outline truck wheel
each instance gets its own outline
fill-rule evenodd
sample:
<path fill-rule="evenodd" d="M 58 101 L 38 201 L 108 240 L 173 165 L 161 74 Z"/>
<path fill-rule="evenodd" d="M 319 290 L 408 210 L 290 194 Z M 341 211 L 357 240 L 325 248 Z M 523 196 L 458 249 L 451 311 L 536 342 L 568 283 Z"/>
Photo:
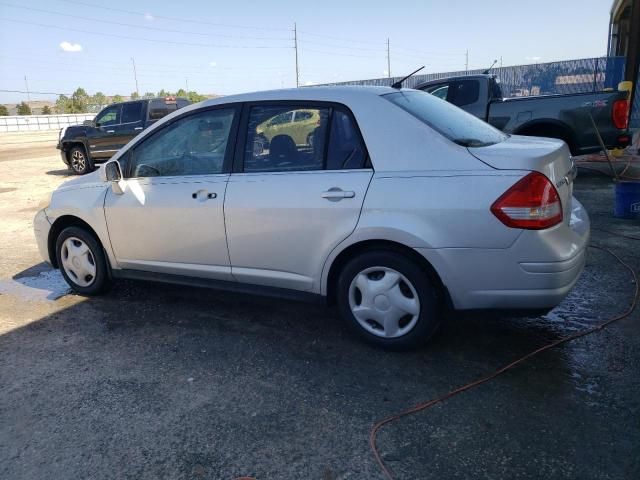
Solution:
<path fill-rule="evenodd" d="M 69 166 L 73 172 L 77 175 L 83 175 L 90 172 L 94 170 L 94 166 L 92 162 L 86 153 L 85 149 L 81 146 L 75 146 L 70 149 L 68 154 Z"/>
<path fill-rule="evenodd" d="M 415 262 L 396 252 L 382 250 L 366 252 L 352 259 L 343 269 L 339 277 L 336 291 L 339 310 L 350 329 L 370 344 L 387 349 L 400 350 L 412 349 L 421 346 L 433 335 L 441 321 L 437 293 L 434 284 Z"/>

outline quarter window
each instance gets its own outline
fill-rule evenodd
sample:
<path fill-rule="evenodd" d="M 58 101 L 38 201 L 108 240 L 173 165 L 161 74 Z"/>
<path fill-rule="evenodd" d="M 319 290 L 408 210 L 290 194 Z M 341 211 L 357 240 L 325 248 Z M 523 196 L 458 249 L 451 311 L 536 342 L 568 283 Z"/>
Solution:
<path fill-rule="evenodd" d="M 440 84 L 435 86 L 425 88 L 424 91 L 433 95 L 443 100 L 447 100 L 447 97 L 449 89 L 449 85 L 447 84 L 444 85 Z"/>
<path fill-rule="evenodd" d="M 453 95 L 450 101 L 457 106 L 463 106 L 472 104 L 478 101 L 479 97 L 479 86 L 480 82 L 476 80 L 460 80 L 462 81 L 457 81 L 452 84 L 453 91 Z"/>
<path fill-rule="evenodd" d="M 326 170 L 355 169 L 363 168 L 365 164 L 367 155 L 361 138 L 358 131 L 350 117 L 345 113 L 339 110 L 334 110 L 332 119 L 327 156 Z"/>
<path fill-rule="evenodd" d="M 205 111 L 190 115 L 180 119 L 163 128 L 134 148 L 131 156 L 128 170 L 132 177 L 148 177 L 216 174 L 223 172 L 224 162 L 228 147 L 230 134 L 236 109 L 230 108 Z"/>

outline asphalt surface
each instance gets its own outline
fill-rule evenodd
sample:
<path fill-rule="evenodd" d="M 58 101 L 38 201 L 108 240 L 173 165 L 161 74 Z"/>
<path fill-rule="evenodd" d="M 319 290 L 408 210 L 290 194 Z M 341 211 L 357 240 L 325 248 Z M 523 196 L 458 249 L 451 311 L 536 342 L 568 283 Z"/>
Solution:
<path fill-rule="evenodd" d="M 87 299 L 69 294 L 59 274 L 39 261 L 29 224 L 37 205 L 35 196 L 24 189 L 56 185 L 65 177 L 54 151 L 50 156 L 34 159 L 24 172 L 11 176 L 23 162 L 4 155 L 0 168 L 0 372 L 0 479 L 233 479 L 244 475 L 262 479 L 382 479 L 367 442 L 374 421 L 485 375 L 548 342 L 595 325 L 628 308 L 634 288 L 629 273 L 605 252 L 591 249 L 584 273 L 570 296 L 546 317 L 512 318 L 493 315 L 458 315 L 448 320 L 427 348 L 412 353 L 392 353 L 370 348 L 349 335 L 334 311 L 320 306 L 181 287 L 121 281 L 104 297 Z M 383 428 L 378 443 L 383 457 L 398 479 L 536 478 L 559 479 L 640 479 L 640 316 L 638 312 L 603 331 L 545 353 L 490 382 L 428 410 Z M 640 242 L 610 235 L 599 228 L 640 237 L 640 222 L 612 218 L 612 184 L 606 177 L 583 171 L 576 183 L 576 195 L 589 209 L 594 226 L 592 243 L 610 248 L 640 272 Z"/>

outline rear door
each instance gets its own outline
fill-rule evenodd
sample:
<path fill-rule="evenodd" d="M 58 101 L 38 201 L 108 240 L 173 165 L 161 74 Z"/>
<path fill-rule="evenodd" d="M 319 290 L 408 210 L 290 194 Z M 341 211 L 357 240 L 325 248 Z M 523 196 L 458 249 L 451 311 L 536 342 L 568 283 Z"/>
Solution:
<path fill-rule="evenodd" d="M 123 104 L 122 108 L 121 123 L 115 129 L 114 148 L 121 148 L 144 129 L 143 117 L 144 113 L 144 102 L 140 101 L 135 102 L 128 102 Z"/>
<path fill-rule="evenodd" d="M 260 103 L 245 106 L 234 170 L 229 181 L 225 202 L 225 217 L 232 273 L 235 279 L 242 282 L 309 291 L 317 291 L 322 266 L 330 251 L 353 232 L 357 223 L 368 186 L 373 174 L 365 147 L 354 119 L 346 107 L 331 104 L 302 102 L 290 103 Z M 282 125 L 267 145 L 255 141 L 274 118 L 288 117 L 302 111 L 313 120 L 303 127 L 291 122 Z"/>

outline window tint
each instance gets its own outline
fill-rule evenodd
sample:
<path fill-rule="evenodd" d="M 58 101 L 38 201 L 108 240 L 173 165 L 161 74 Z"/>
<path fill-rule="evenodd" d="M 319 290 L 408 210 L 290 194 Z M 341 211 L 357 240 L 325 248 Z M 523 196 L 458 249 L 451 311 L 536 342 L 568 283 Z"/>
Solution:
<path fill-rule="evenodd" d="M 172 112 L 189 104 L 190 103 L 183 100 L 169 101 L 162 99 L 154 99 L 149 102 L 148 111 L 148 117 L 150 121 L 155 121 L 160 119 Z"/>
<path fill-rule="evenodd" d="M 121 123 L 129 123 L 138 122 L 142 120 L 142 102 L 135 102 L 131 103 L 127 103 L 123 104 L 122 109 L 122 119 Z"/>
<path fill-rule="evenodd" d="M 235 113 L 235 109 L 221 109 L 207 111 L 191 115 L 178 120 L 159 131 L 134 148 L 128 170 L 132 177 L 144 177 L 215 174 L 222 172 L 230 133 Z"/>
<path fill-rule="evenodd" d="M 468 147 L 480 147 L 502 142 L 509 137 L 493 127 L 461 109 L 424 92 L 414 91 L 412 92 L 398 92 L 384 95 L 383 97 L 409 113 L 452 141 L 460 145 Z"/>
<path fill-rule="evenodd" d="M 448 93 L 449 89 L 449 85 L 447 84 L 444 85 L 440 84 L 441 85 L 437 85 L 425 88 L 424 91 L 433 95 L 441 99 L 446 100 L 447 98 Z"/>
<path fill-rule="evenodd" d="M 96 124 L 100 126 L 106 126 L 113 125 L 121 123 L 120 119 L 121 105 L 114 105 L 109 107 L 108 107 L 101 112 L 96 119 Z"/>
<path fill-rule="evenodd" d="M 479 88 L 480 82 L 477 80 L 461 80 L 453 83 L 452 88 L 454 89 L 452 97 L 449 98 L 454 105 L 461 106 L 468 105 L 477 102 L 479 98 Z"/>
<path fill-rule="evenodd" d="M 329 108 L 304 108 L 284 106 L 254 106 L 250 112 L 244 158 L 244 172 L 264 172 L 304 170 L 319 170 L 323 168 L 326 132 Z M 300 113 L 308 116 L 302 121 L 293 122 L 292 119 Z"/>
<path fill-rule="evenodd" d="M 338 110 L 333 111 L 326 165 L 327 170 L 352 169 L 363 168 L 366 160 L 366 151 L 359 133 L 350 117 L 345 113 Z"/>

